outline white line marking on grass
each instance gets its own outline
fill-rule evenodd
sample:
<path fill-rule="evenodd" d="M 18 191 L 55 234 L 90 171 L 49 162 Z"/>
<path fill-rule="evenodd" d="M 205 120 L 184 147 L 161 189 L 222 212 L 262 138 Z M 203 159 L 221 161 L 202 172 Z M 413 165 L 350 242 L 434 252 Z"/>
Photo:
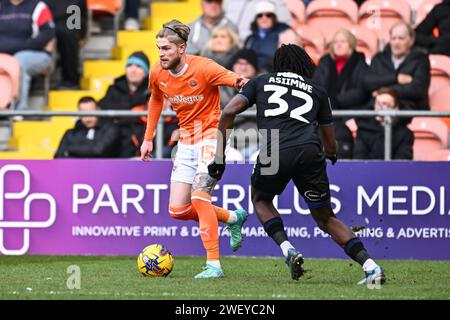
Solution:
<path fill-rule="evenodd" d="M 199 294 L 188 293 L 184 293 L 162 292 L 158 294 L 145 292 L 135 293 L 137 292 L 116 292 L 94 291 L 90 291 L 86 292 L 80 291 L 75 292 L 71 291 L 45 291 L 41 292 L 37 291 L 33 291 L 32 293 L 37 296 L 42 295 L 68 295 L 81 296 L 85 295 L 94 296 L 114 296 L 118 297 L 122 296 L 127 297 L 146 297 L 144 296 L 153 297 L 159 297 L 157 296 L 166 297 L 177 297 L 181 296 L 189 298 L 198 298 Z M 265 298 L 269 297 L 274 298 L 289 298 L 289 295 L 283 294 L 272 294 L 269 296 L 264 295 L 260 296 L 251 294 L 239 294 L 234 293 L 230 294 L 207 294 L 206 297 L 209 298 L 251 298 L 249 299 Z M 5 293 L 8 294 L 20 295 L 20 292 L 14 291 Z M 202 295 L 203 298 L 206 295 Z"/>

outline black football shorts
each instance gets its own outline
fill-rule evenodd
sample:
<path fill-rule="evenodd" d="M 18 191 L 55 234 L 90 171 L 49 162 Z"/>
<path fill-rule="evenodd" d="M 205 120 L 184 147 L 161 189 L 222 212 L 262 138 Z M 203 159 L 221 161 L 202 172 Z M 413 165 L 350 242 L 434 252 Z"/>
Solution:
<path fill-rule="evenodd" d="M 318 208 L 330 203 L 330 195 L 329 182 L 326 171 L 326 158 L 324 153 L 318 145 L 314 144 L 307 144 L 280 150 L 279 155 L 279 167 L 277 172 L 273 174 L 267 174 L 267 169 L 272 163 L 266 164 L 261 163 L 259 155 L 254 167 L 251 182 L 253 188 L 268 194 L 277 195 L 281 194 L 291 179 L 292 179 L 298 191 L 303 197 L 309 208 Z"/>

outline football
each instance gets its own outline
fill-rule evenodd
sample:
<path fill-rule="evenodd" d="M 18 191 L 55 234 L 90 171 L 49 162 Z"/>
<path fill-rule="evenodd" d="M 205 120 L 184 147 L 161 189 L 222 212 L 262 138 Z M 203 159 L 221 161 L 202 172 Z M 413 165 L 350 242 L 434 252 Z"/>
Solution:
<path fill-rule="evenodd" d="M 174 260 L 173 256 L 168 249 L 164 246 L 160 244 L 153 244 L 144 248 L 137 258 L 138 271 L 145 276 L 152 277 L 164 277 L 168 276 L 171 272 L 173 268 Z"/>

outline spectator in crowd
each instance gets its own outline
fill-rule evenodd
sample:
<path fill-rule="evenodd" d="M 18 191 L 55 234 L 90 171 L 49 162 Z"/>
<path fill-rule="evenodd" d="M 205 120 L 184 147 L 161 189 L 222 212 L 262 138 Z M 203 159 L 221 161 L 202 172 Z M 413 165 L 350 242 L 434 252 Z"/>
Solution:
<path fill-rule="evenodd" d="M 211 38 L 201 52 L 202 56 L 210 58 L 225 67 L 229 64 L 232 57 L 239 49 L 240 41 L 239 37 L 232 29 L 227 26 L 218 26 L 213 30 Z"/>
<path fill-rule="evenodd" d="M 358 125 L 354 155 L 354 159 L 384 159 L 385 154 L 384 145 L 384 117 L 378 117 L 376 118 L 367 118 Z M 400 121 L 400 118 L 394 118 L 392 124 L 391 155 L 392 159 L 413 159 L 413 149 L 414 137 L 413 133 L 404 122 Z M 400 106 L 399 97 L 394 89 L 385 87 L 377 90 L 374 105 L 374 110 L 398 110 Z"/>
<path fill-rule="evenodd" d="M 232 29 L 236 33 L 238 33 L 237 27 L 225 16 L 222 6 L 222 0 L 201 0 L 202 15 L 196 20 L 189 24 L 191 31 L 187 45 L 187 54 L 198 55 L 210 39 L 212 34 L 213 29 L 219 26 L 226 26 Z"/>
<path fill-rule="evenodd" d="M 294 29 L 290 28 L 283 31 L 279 34 L 278 48 L 282 46 L 284 44 L 296 44 L 294 45 L 302 46 L 302 41 L 300 36 Z"/>
<path fill-rule="evenodd" d="M 429 110 L 428 97 L 428 92 L 430 81 L 430 63 L 427 55 L 420 50 L 413 48 L 415 37 L 414 31 L 409 24 L 403 22 L 399 22 L 392 27 L 390 31 L 390 41 L 383 51 L 375 55 L 367 72 L 363 78 L 363 83 L 367 91 L 376 96 L 377 90 L 382 87 L 389 87 L 394 89 L 398 94 L 400 101 L 400 110 Z M 410 119 L 403 118 L 404 121 L 410 122 Z"/>
<path fill-rule="evenodd" d="M 265 71 L 270 71 L 273 56 L 278 47 L 279 35 L 282 32 L 290 28 L 288 25 L 277 20 L 276 9 L 274 3 L 267 1 L 257 2 L 255 16 L 251 26 L 252 34 L 245 40 L 244 47 L 252 50 L 257 53 L 258 59 L 258 68 Z"/>
<path fill-rule="evenodd" d="M 20 84 L 20 94 L 16 109 L 21 110 L 27 109 L 28 105 L 28 98 L 32 77 L 41 74 L 48 69 L 51 64 L 51 54 L 54 44 L 53 38 L 55 33 L 55 29 L 52 14 L 50 10 L 44 2 L 37 0 L 2 0 L 0 3 L 0 52 L 14 55 L 19 62 L 21 67 Z"/>
<path fill-rule="evenodd" d="M 55 158 L 114 158 L 118 156 L 118 149 L 120 141 L 120 136 L 119 129 L 113 124 L 111 120 L 104 118 L 98 118 L 94 116 L 82 116 L 76 123 L 74 128 L 69 130 L 65 133 L 55 154 Z M 94 111 L 99 109 L 95 100 L 91 97 L 82 97 L 77 104 L 80 111 Z"/>
<path fill-rule="evenodd" d="M 146 106 L 150 95 L 148 88 L 149 60 L 144 52 L 138 51 L 130 55 L 126 63 L 126 71 L 124 75 L 114 80 L 114 82 L 108 89 L 106 95 L 98 102 L 101 108 L 107 110 L 130 110 L 140 106 Z M 120 157 L 125 158 L 135 157 L 141 144 L 145 129 L 145 124 L 140 121 L 136 118 L 122 118 L 114 118 L 115 123 L 119 126 L 121 135 Z M 145 107 L 141 109 L 145 111 Z"/>
<path fill-rule="evenodd" d="M 435 5 L 423 21 L 416 27 L 416 45 L 427 49 L 430 54 L 441 54 L 450 56 L 450 0 L 443 0 L 442 3 Z M 435 29 L 437 29 L 437 36 L 435 33 Z"/>
<path fill-rule="evenodd" d="M 226 16 L 237 26 L 239 31 L 238 33 L 242 41 L 243 41 L 252 33 L 251 26 L 249 22 L 253 20 L 256 14 L 256 10 L 257 4 L 262 0 L 227 0 L 224 5 Z M 286 5 L 285 0 L 270 0 L 275 5 L 276 9 L 276 15 L 279 21 L 291 25 L 292 18 L 291 14 Z"/>
<path fill-rule="evenodd" d="M 368 67 L 366 63 L 364 54 L 355 50 L 357 41 L 354 35 L 346 29 L 341 29 L 336 32 L 331 41 L 330 46 L 330 52 L 322 57 L 314 74 L 313 80 L 327 91 L 332 104 L 333 110 L 353 110 L 362 108 L 367 104 L 369 99 L 368 95 L 362 86 L 361 81 Z M 345 123 L 348 118 L 335 117 L 335 133 L 338 144 L 338 158 L 351 159 L 353 155 L 353 149 L 354 141 L 352 133 Z"/>
<path fill-rule="evenodd" d="M 251 118 L 245 117 L 237 117 L 235 120 L 234 130 L 240 129 L 248 132 L 244 135 L 246 136 L 233 133 L 230 139 L 232 147 L 241 150 L 245 158 L 248 159 L 251 154 L 258 149 L 258 137 L 256 120 L 256 116 Z M 250 79 L 254 78 L 258 73 L 257 60 L 257 56 L 254 51 L 246 49 L 240 49 L 233 57 L 228 68 L 234 72 L 247 78 Z M 238 92 L 235 88 L 225 87 L 220 87 L 221 103 L 221 109 L 223 109 L 228 103 Z M 247 110 L 255 111 L 257 107 L 253 106 Z M 254 131 L 246 131 L 249 129 Z"/>
<path fill-rule="evenodd" d="M 79 88 L 80 76 L 80 47 L 85 41 L 87 33 L 87 7 L 86 0 L 44 0 L 52 12 L 55 24 L 57 49 L 59 54 L 59 63 L 61 67 L 61 80 L 59 88 L 64 89 L 75 89 Z M 81 16 L 74 20 L 72 16 L 76 12 L 80 12 Z M 73 6 L 77 6 L 80 11 L 72 11 L 67 9 Z"/>
<path fill-rule="evenodd" d="M 125 30 L 134 31 L 136 31 L 140 29 L 139 18 L 139 10 L 140 0 L 126 0 L 125 5 L 125 21 L 124 26 Z"/>
<path fill-rule="evenodd" d="M 256 76 L 258 72 L 257 61 L 257 57 L 256 53 L 252 50 L 246 49 L 240 49 L 231 59 L 229 63 L 226 67 L 234 72 L 247 78 L 251 79 Z M 220 87 L 221 103 L 221 109 L 223 109 L 228 103 L 238 92 L 235 88 L 224 87 Z"/>

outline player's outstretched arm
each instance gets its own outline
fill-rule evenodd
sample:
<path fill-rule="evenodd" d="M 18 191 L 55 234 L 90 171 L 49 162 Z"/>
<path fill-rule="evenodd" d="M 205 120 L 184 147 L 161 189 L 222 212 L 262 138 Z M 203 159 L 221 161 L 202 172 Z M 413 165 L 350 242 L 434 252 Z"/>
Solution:
<path fill-rule="evenodd" d="M 243 111 L 247 108 L 247 100 L 241 96 L 237 95 L 229 102 L 223 110 L 220 120 L 217 135 L 217 146 L 215 154 L 215 158 L 213 162 L 208 166 L 208 170 L 211 177 L 215 178 L 218 180 L 220 180 L 225 170 L 225 150 L 227 142 L 231 133 L 231 129 L 233 128 L 235 116 L 239 113 Z"/>
<path fill-rule="evenodd" d="M 236 79 L 235 88 L 239 93 L 245 85 L 250 79 L 245 77 L 241 75 Z"/>
<path fill-rule="evenodd" d="M 140 149 L 141 155 L 141 161 L 149 161 L 153 150 L 153 143 L 154 133 L 162 112 L 163 105 L 163 101 L 162 97 L 158 96 L 155 93 L 150 99 L 148 103 L 148 110 L 147 123 L 146 130 L 143 142 Z"/>
<path fill-rule="evenodd" d="M 324 148 L 325 153 L 327 158 L 331 161 L 333 165 L 336 163 L 337 159 L 337 147 L 334 130 L 334 125 L 328 125 L 324 126 L 320 126 L 321 136 L 322 141 Z"/>

